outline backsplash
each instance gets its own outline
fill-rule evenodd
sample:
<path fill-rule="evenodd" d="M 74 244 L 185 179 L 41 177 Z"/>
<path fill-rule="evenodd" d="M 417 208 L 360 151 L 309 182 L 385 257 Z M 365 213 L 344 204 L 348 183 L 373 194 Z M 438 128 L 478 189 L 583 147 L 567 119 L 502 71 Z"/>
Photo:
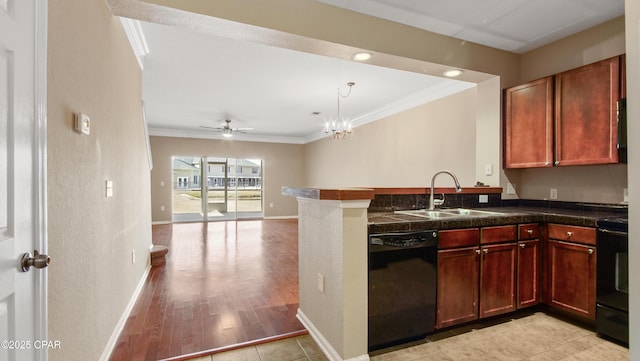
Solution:
<path fill-rule="evenodd" d="M 541 208 L 564 209 L 568 209 L 578 211 L 599 211 L 617 213 L 624 215 L 628 214 L 628 205 L 624 204 L 593 203 L 560 201 L 540 200 L 518 199 L 502 200 L 502 206 L 507 207 L 530 207 Z"/>
<path fill-rule="evenodd" d="M 623 214 L 627 214 L 628 210 L 628 205 L 575 202 L 540 200 L 516 199 L 501 199 L 501 194 L 487 194 L 488 203 L 479 203 L 480 194 L 446 194 L 444 204 L 438 208 L 467 208 L 506 207 L 530 207 L 543 208 L 566 209 L 581 211 L 605 211 Z M 424 209 L 428 208 L 429 197 L 428 194 L 396 194 L 390 195 L 384 194 L 382 195 L 376 195 L 369 205 L 368 212 L 387 212 L 399 210 L 407 210 Z M 442 194 L 436 194 L 434 198 L 441 199 Z"/>
<path fill-rule="evenodd" d="M 369 212 L 386 212 L 400 210 L 406 210 L 423 209 L 428 208 L 429 196 L 426 194 L 396 194 L 392 195 L 376 195 L 372 201 L 368 209 Z M 501 194 L 488 194 L 488 203 L 479 203 L 480 194 L 446 194 L 444 204 L 438 208 L 472 208 L 495 207 L 501 206 Z M 443 194 L 435 194 L 435 198 L 441 199 Z"/>

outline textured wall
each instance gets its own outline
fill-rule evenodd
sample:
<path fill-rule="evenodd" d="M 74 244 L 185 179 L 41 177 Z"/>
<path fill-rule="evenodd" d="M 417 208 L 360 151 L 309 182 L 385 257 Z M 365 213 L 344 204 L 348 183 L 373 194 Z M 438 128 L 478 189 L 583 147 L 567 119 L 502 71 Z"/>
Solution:
<path fill-rule="evenodd" d="M 346 360 L 367 354 L 368 341 L 367 336 L 368 255 L 367 248 L 367 201 L 324 201 L 299 199 L 300 214 L 299 227 L 299 309 L 322 335 L 341 358 Z M 318 291 L 317 285 L 318 273 L 324 276 L 324 293 Z"/>
<path fill-rule="evenodd" d="M 151 146 L 154 164 L 154 168 L 151 173 L 152 206 L 153 222 L 171 221 L 172 213 L 172 165 L 171 160 L 172 156 L 204 156 L 228 158 L 263 159 L 263 201 L 265 217 L 295 216 L 297 212 L 297 206 L 295 198 L 282 195 L 282 186 L 299 187 L 304 185 L 304 147 L 300 145 L 203 139 L 160 137 L 151 137 Z M 165 206 L 165 211 L 161 211 L 161 206 Z"/>
<path fill-rule="evenodd" d="M 629 122 L 629 164 L 628 171 L 629 183 L 633 187 L 629 189 L 630 203 L 629 214 L 630 218 L 629 227 L 630 234 L 629 251 L 629 259 L 640 260 L 640 242 L 636 242 L 640 237 L 640 114 L 640 109 L 636 106 L 630 106 L 628 110 Z M 636 0 L 625 0 L 626 22 L 626 39 L 628 94 L 628 104 L 640 105 L 640 3 Z M 634 305 L 630 310 L 630 360 L 640 360 L 640 306 L 640 279 L 640 262 L 634 261 L 629 264 L 630 284 L 629 304 Z"/>
<path fill-rule="evenodd" d="M 428 187 L 432 174 L 441 169 L 448 169 L 455 173 L 463 186 L 473 186 L 476 181 L 476 124 L 477 90 L 473 88 L 448 97 L 440 99 L 356 128 L 350 138 L 345 141 L 334 141 L 322 139 L 306 145 L 306 181 L 309 186 L 330 187 L 352 187 L 356 186 L 377 187 Z M 436 185 L 453 186 L 453 181 L 444 177 L 438 177 Z M 499 118 L 494 117 L 494 122 L 499 122 Z"/>
<path fill-rule="evenodd" d="M 141 109 L 141 72 L 118 19 L 111 16 L 103 0 L 56 0 L 49 3 L 48 69 L 48 199 L 49 249 L 52 261 L 49 271 L 49 339 L 61 341 L 62 348 L 49 351 L 51 361 L 95 360 L 99 358 L 146 269 L 151 235 L 149 172 Z M 91 136 L 80 135 L 73 130 L 73 112 L 83 112 L 91 117 Z M 114 197 L 105 198 L 105 180 L 114 181 Z M 136 250 L 137 260 L 133 265 L 131 261 L 131 251 Z"/>

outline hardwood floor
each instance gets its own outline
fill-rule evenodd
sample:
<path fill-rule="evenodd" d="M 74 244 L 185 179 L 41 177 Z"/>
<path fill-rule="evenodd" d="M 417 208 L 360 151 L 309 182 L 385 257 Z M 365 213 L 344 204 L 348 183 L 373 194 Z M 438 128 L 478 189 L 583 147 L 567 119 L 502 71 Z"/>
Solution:
<path fill-rule="evenodd" d="M 170 224 L 153 226 L 153 243 L 170 247 L 166 265 L 152 268 L 143 290 L 119 338 L 110 360 L 156 360 L 191 354 L 290 333 L 299 334 L 304 333 L 304 329 L 295 316 L 298 308 L 297 220 L 250 220 L 252 221 Z"/>

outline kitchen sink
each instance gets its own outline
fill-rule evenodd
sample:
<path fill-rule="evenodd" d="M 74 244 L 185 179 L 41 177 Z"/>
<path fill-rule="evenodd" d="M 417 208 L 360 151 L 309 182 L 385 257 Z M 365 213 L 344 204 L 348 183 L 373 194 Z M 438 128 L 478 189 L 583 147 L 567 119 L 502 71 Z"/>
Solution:
<path fill-rule="evenodd" d="M 416 216 L 428 218 L 433 219 L 440 219 L 445 218 L 456 217 L 457 215 L 453 213 L 444 212 L 440 210 L 435 210 L 431 211 L 429 210 L 423 209 L 421 210 L 412 210 L 396 211 L 393 213 L 399 214 L 403 214 Z"/>
<path fill-rule="evenodd" d="M 499 215 L 503 213 L 498 212 L 478 210 L 470 209 L 457 208 L 455 209 L 443 209 L 438 211 L 441 212 L 446 212 L 446 213 L 458 215 L 463 216 L 472 216 L 470 217 L 479 216 L 484 216 Z"/>
<path fill-rule="evenodd" d="M 472 209 L 456 208 L 454 209 L 447 209 L 429 210 L 425 209 L 417 210 L 401 210 L 393 212 L 397 214 L 402 214 L 415 216 L 422 217 L 435 220 L 440 219 L 444 219 L 456 217 L 484 217 L 498 215 L 503 213 L 498 212 L 478 210 Z"/>

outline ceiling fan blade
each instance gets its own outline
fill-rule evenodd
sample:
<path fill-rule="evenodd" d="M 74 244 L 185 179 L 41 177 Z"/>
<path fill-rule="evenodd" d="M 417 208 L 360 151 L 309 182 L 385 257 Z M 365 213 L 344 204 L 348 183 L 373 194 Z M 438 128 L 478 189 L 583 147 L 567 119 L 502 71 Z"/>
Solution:
<path fill-rule="evenodd" d="M 201 126 L 199 127 L 212 130 L 220 131 L 224 129 L 223 128 L 217 127 Z"/>

